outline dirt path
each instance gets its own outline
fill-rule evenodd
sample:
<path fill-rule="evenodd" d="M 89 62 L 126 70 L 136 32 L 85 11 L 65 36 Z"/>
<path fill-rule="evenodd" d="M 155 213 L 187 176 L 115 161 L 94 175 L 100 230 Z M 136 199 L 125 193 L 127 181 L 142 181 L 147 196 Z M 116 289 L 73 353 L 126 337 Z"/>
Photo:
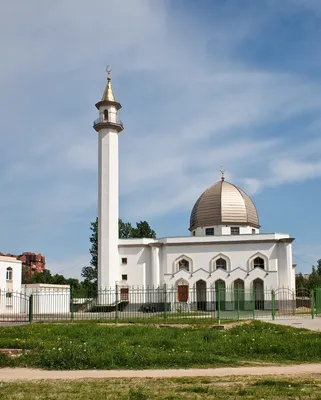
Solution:
<path fill-rule="evenodd" d="M 8 368 L 0 369 L 0 381 L 5 382 L 15 380 L 25 380 L 56 379 L 65 380 L 109 378 L 163 378 L 186 377 L 219 377 L 235 375 L 282 375 L 321 374 L 321 364 L 301 364 L 299 365 L 275 366 L 238 367 L 228 368 L 204 369 L 144 370 L 89 370 L 67 371 L 49 371 L 34 369 L 28 369 L 20 368 L 12 369 Z"/>

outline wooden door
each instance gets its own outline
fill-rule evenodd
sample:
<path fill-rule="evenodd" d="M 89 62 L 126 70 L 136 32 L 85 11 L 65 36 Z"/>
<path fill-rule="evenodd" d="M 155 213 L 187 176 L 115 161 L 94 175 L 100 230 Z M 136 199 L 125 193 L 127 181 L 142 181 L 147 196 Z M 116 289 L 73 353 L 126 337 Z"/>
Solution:
<path fill-rule="evenodd" d="M 190 288 L 186 285 L 178 285 L 177 290 L 178 288 L 178 301 L 181 302 L 187 302 L 188 300 L 188 288 Z"/>

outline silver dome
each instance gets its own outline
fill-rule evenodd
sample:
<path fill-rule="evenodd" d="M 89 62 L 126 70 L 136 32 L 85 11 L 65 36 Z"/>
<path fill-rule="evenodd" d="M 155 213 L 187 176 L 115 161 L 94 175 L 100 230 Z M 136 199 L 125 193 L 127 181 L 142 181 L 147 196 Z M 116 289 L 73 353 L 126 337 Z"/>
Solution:
<path fill-rule="evenodd" d="M 223 179 L 222 180 L 211 186 L 201 195 L 193 207 L 190 219 L 190 231 L 200 227 L 207 227 L 221 225 L 237 225 L 250 226 L 254 228 L 259 228 L 259 217 L 255 205 L 248 195 L 241 189 Z"/>

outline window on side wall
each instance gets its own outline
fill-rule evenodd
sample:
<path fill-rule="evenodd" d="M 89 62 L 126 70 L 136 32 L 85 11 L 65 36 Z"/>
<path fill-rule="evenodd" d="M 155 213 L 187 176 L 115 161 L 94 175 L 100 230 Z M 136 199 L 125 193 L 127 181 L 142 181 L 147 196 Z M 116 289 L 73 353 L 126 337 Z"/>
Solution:
<path fill-rule="evenodd" d="M 127 277 L 128 279 L 127 274 L 123 274 L 122 276 L 122 280 L 125 281 L 127 281 Z"/>
<path fill-rule="evenodd" d="M 121 258 L 121 264 L 127 264 L 127 258 Z"/>
<path fill-rule="evenodd" d="M 206 228 L 205 231 L 205 235 L 208 236 L 213 236 L 214 234 L 214 228 Z"/>
<path fill-rule="evenodd" d="M 238 227 L 231 227 L 231 235 L 239 235 L 240 233 L 240 228 Z"/>
<path fill-rule="evenodd" d="M 12 280 L 12 268 L 10 267 L 9 266 L 6 270 L 6 280 Z"/>

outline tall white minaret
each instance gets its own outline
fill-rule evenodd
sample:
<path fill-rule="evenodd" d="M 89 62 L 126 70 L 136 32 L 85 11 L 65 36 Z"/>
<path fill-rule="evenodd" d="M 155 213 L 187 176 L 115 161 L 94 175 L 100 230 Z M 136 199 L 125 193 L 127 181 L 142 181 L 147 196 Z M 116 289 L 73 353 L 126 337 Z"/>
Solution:
<path fill-rule="evenodd" d="M 114 288 L 116 281 L 120 280 L 120 265 L 118 249 L 118 198 L 119 194 L 118 187 L 118 135 L 123 129 L 123 125 L 118 118 L 118 111 L 122 106 L 115 99 L 111 85 L 111 71 L 107 66 L 106 70 L 108 74 L 107 83 L 102 99 L 95 105 L 99 112 L 99 118 L 94 121 L 94 128 L 99 134 L 98 157 L 99 176 L 98 185 L 98 289 Z"/>

